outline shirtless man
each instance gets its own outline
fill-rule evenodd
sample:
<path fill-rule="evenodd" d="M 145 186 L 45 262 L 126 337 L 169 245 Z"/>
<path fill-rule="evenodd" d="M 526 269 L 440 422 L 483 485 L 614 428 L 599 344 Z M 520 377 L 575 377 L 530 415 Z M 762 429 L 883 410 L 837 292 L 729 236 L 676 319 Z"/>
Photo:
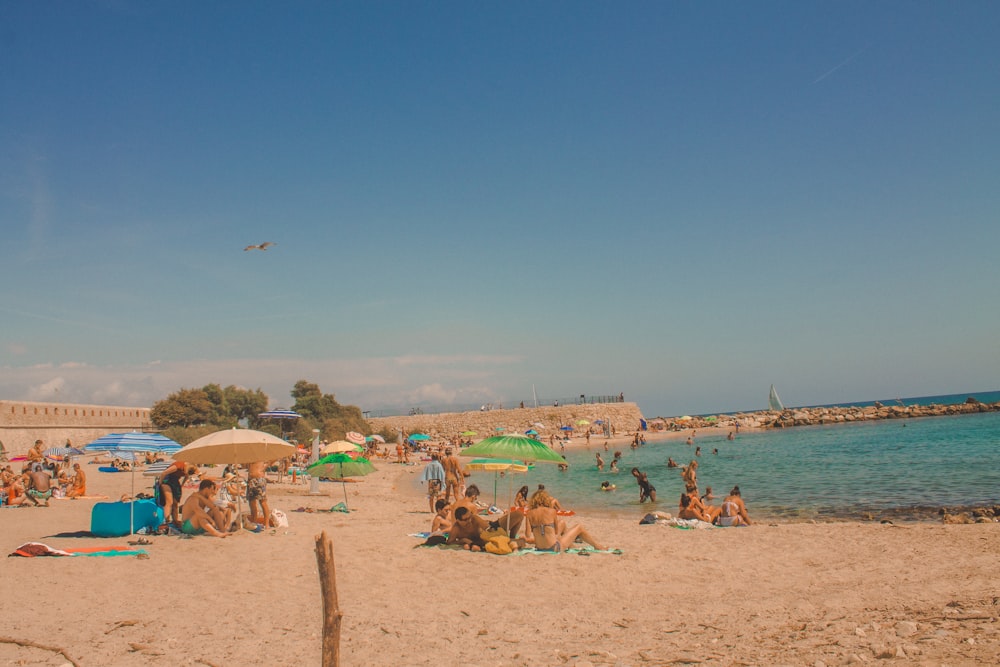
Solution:
<path fill-rule="evenodd" d="M 39 439 L 34 442 L 33 447 L 29 449 L 26 456 L 29 463 L 40 463 L 44 460 L 43 449 L 43 441 Z"/>
<path fill-rule="evenodd" d="M 73 464 L 74 476 L 72 479 L 72 484 L 66 495 L 68 498 L 75 499 L 86 495 L 86 476 L 79 463 Z"/>
<path fill-rule="evenodd" d="M 189 535 L 200 535 L 205 534 L 216 537 L 226 537 L 229 533 L 219 531 L 218 526 L 225 525 L 225 519 L 214 503 L 214 497 L 217 491 L 217 487 L 214 481 L 206 479 L 200 482 L 198 491 L 192 494 L 183 505 L 181 514 L 182 522 L 181 531 Z"/>
<path fill-rule="evenodd" d="M 250 522 L 262 524 L 266 527 L 274 527 L 267 498 L 266 487 L 267 482 L 266 475 L 267 464 L 263 462 L 250 463 L 248 470 L 248 481 L 246 495 L 250 511 Z M 258 507 L 260 512 L 258 515 Z"/>
<path fill-rule="evenodd" d="M 462 544 L 467 550 L 479 551 L 486 545 L 481 536 L 481 532 L 488 527 L 489 522 L 471 511 L 464 505 L 460 505 L 454 511 L 454 521 L 450 528 L 447 544 Z"/>
<path fill-rule="evenodd" d="M 461 488 L 464 484 L 464 471 L 459 460 L 453 453 L 452 448 L 448 447 L 445 451 L 445 455 L 441 462 L 445 472 L 445 489 L 444 498 L 447 502 L 453 495 L 456 501 L 462 497 Z"/>
<path fill-rule="evenodd" d="M 478 516 L 479 508 L 477 501 L 480 494 L 478 487 L 474 483 L 466 489 L 465 496 L 451 505 L 450 509 L 452 518 L 457 517 L 459 508 L 464 507 L 472 514 Z M 508 535 L 512 538 L 516 537 L 524 519 L 524 513 L 519 510 L 515 510 L 503 514 L 498 517 L 495 515 L 490 516 L 489 521 L 500 521 L 500 525 L 508 531 Z"/>
<path fill-rule="evenodd" d="M 35 466 L 37 468 L 25 474 L 29 482 L 26 486 L 28 499 L 36 506 L 40 505 L 39 500 L 45 500 L 44 504 L 47 508 L 52 494 L 51 477 L 39 467 Z"/>

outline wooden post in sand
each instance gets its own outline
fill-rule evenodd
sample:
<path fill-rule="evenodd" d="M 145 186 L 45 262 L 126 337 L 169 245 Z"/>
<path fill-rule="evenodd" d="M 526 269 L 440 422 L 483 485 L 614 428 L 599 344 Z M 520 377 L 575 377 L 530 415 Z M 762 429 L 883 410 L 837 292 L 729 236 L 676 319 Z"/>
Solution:
<path fill-rule="evenodd" d="M 323 603 L 322 667 L 339 667 L 339 645 L 342 616 L 339 606 L 336 584 L 334 557 L 332 542 L 324 530 L 320 535 L 315 536 L 316 552 Z"/>

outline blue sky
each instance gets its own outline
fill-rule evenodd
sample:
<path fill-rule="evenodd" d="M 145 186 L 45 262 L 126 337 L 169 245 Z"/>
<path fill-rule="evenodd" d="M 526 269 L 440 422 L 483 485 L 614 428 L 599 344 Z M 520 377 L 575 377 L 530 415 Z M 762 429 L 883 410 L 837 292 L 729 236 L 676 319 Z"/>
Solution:
<path fill-rule="evenodd" d="M 790 406 L 999 388 L 1000 264 L 1000 80 L 997 3 L 849 2 L 810 3 L 550 2 L 137 3 L 106 1 L 0 4 L 0 281 L 0 398 L 149 405 L 177 389 L 215 382 L 265 390 L 275 406 L 287 406 L 294 381 L 305 378 L 361 409 L 505 403 L 528 399 L 623 393 L 651 416 L 763 408 L 771 382 Z M 265 240 L 278 244 L 266 252 L 242 250 Z"/>

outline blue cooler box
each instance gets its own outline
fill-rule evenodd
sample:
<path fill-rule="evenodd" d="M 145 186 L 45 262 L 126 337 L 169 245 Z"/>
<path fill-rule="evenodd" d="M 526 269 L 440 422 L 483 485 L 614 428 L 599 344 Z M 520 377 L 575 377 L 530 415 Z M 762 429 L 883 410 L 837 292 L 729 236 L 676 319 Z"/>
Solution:
<path fill-rule="evenodd" d="M 108 502 L 95 504 L 92 511 L 91 524 L 91 531 L 94 535 L 102 537 L 112 537 L 125 536 L 144 528 L 151 532 L 163 524 L 164 520 L 163 510 L 153 500 L 143 499 L 134 501 L 133 531 L 129 530 L 129 520 L 131 512 L 130 503 L 118 502 Z"/>

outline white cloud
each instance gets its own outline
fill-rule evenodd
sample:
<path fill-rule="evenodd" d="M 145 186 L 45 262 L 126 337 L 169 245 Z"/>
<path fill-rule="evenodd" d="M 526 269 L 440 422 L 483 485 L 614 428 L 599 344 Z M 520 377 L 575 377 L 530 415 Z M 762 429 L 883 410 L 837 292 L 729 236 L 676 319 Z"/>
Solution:
<path fill-rule="evenodd" d="M 262 390 L 270 397 L 272 407 L 292 405 L 290 392 L 299 379 L 318 384 L 323 392 L 334 394 L 340 402 L 374 410 L 391 406 L 444 405 L 495 402 L 504 394 L 506 378 L 501 372 L 504 366 L 520 361 L 517 357 L 476 355 L 472 356 L 378 357 L 359 359 L 252 359 L 157 361 L 137 365 L 99 366 L 76 362 L 0 368 L 0 397 L 9 400 L 43 400 L 147 407 L 182 388 L 200 387 L 210 383 Z"/>

